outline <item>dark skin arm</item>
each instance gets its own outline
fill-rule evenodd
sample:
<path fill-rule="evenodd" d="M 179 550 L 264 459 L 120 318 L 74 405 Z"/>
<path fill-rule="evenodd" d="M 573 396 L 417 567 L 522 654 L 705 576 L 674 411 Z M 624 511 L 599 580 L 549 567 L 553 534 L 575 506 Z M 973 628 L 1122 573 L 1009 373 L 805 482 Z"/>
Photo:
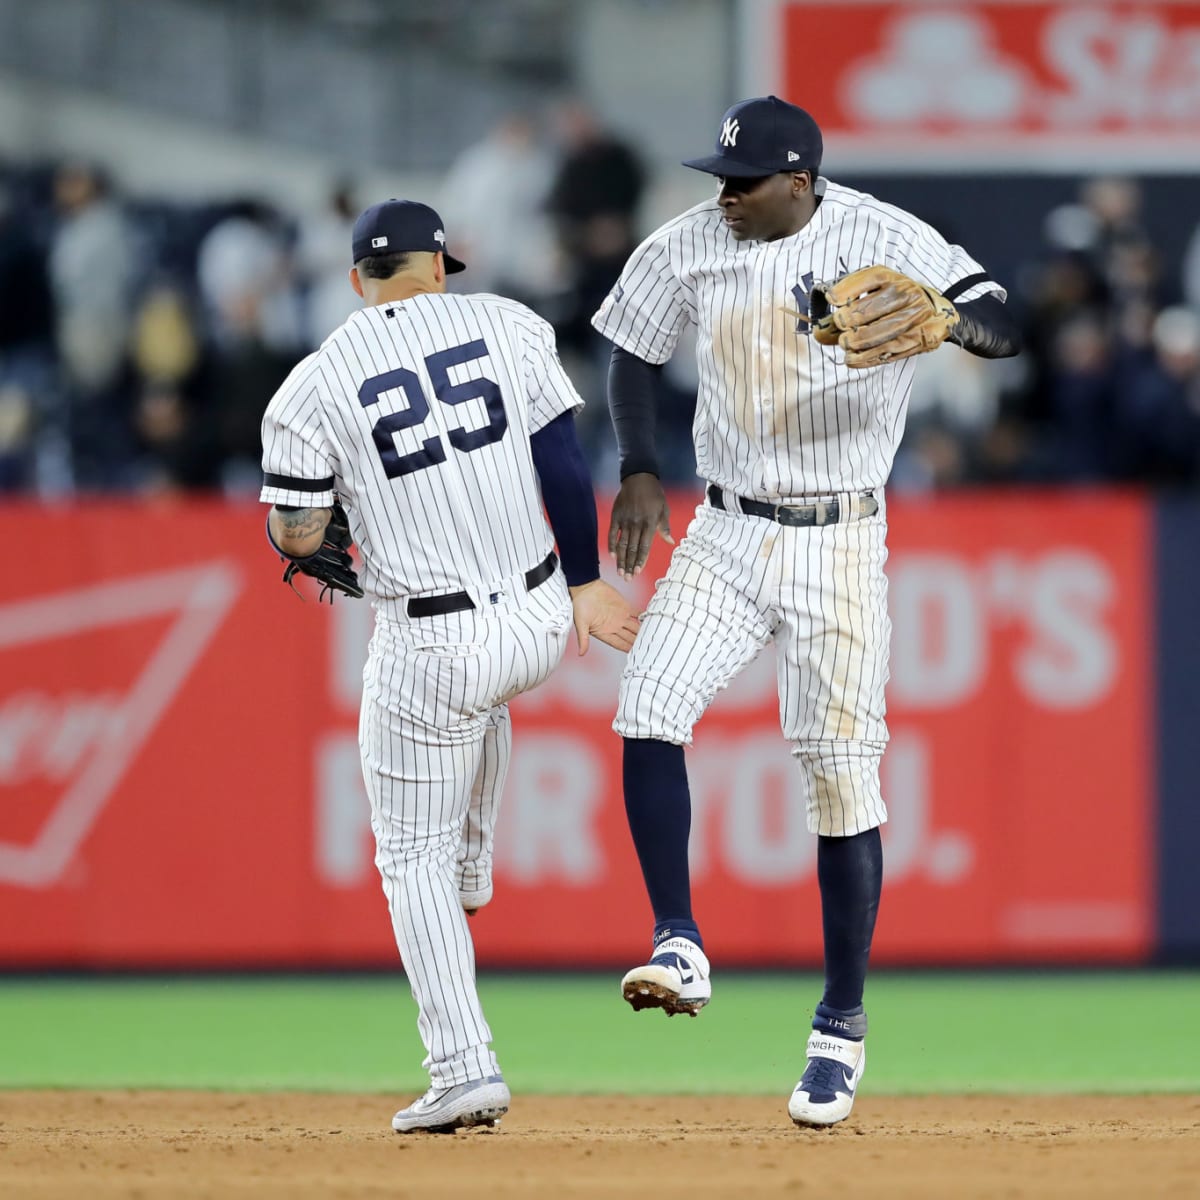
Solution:
<path fill-rule="evenodd" d="M 647 560 L 656 534 L 672 547 L 675 543 L 669 527 L 669 509 L 659 477 L 647 471 L 625 476 L 613 505 L 607 547 L 615 560 L 621 578 L 631 579 L 641 571 Z"/>
<path fill-rule="evenodd" d="M 655 438 L 658 380 L 662 369 L 614 345 L 607 383 L 608 402 L 621 461 L 621 486 L 612 509 L 608 541 L 608 548 L 622 577 L 629 580 L 645 566 L 656 533 L 669 544 L 674 544 L 669 527 L 669 511 L 659 478 Z"/>

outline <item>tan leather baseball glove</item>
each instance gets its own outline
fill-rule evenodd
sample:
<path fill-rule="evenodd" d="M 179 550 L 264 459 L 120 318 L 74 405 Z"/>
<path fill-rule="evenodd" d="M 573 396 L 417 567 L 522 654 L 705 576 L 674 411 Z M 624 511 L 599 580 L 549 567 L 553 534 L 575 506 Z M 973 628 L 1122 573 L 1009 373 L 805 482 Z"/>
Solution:
<path fill-rule="evenodd" d="M 847 367 L 868 368 L 936 349 L 947 337 L 960 318 L 953 304 L 936 290 L 886 266 L 872 266 L 853 271 L 832 283 L 818 283 L 811 289 L 810 308 L 814 338 L 823 345 L 838 345 L 844 350 Z"/>

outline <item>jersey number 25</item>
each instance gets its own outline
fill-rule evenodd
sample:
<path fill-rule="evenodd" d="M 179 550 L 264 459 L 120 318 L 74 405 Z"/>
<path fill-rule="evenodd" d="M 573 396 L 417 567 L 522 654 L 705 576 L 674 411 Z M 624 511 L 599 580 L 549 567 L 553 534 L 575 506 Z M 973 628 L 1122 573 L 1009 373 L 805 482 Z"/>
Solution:
<path fill-rule="evenodd" d="M 388 478 L 396 478 L 446 462 L 447 454 L 440 435 L 424 439 L 420 449 L 401 455 L 397 451 L 393 434 L 424 422 L 429 417 L 429 403 L 416 373 L 406 368 L 397 368 L 368 379 L 359 387 L 358 398 L 365 409 L 376 404 L 383 393 L 399 389 L 408 401 L 408 408 L 381 417 L 372 428 L 373 439 Z M 446 435 L 452 447 L 462 452 L 469 452 L 502 439 L 508 426 L 499 386 L 491 379 L 479 377 L 453 384 L 448 376 L 451 367 L 486 357 L 489 352 L 485 341 L 477 340 L 429 355 L 424 359 L 438 402 L 455 406 L 475 398 L 484 399 L 489 422 L 478 429 L 454 428 Z"/>

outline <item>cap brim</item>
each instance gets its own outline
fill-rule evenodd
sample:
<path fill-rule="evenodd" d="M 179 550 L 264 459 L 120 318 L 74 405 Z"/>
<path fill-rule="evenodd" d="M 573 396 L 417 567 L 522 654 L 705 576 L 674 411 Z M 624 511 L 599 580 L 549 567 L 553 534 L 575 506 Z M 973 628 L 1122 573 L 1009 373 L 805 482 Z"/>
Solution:
<path fill-rule="evenodd" d="M 466 269 L 466 264 L 445 251 L 442 251 L 443 258 L 446 274 L 452 274 L 461 272 Z"/>
<path fill-rule="evenodd" d="M 760 178 L 778 173 L 777 168 L 764 168 L 739 162 L 731 157 L 720 155 L 714 155 L 706 157 L 683 161 L 683 166 L 717 176 L 736 178 Z"/>

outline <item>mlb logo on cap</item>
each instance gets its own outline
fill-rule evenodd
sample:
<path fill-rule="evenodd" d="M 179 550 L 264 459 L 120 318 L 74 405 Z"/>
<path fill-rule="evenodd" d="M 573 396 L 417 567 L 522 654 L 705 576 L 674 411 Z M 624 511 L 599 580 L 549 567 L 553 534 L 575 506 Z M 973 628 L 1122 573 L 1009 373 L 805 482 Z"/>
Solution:
<path fill-rule="evenodd" d="M 443 221 L 433 208 L 415 201 L 391 199 L 364 210 L 356 220 L 352 236 L 352 252 L 354 264 L 380 251 L 388 253 L 419 252 L 442 252 L 447 274 L 465 270 L 465 264 L 447 252 Z"/>

